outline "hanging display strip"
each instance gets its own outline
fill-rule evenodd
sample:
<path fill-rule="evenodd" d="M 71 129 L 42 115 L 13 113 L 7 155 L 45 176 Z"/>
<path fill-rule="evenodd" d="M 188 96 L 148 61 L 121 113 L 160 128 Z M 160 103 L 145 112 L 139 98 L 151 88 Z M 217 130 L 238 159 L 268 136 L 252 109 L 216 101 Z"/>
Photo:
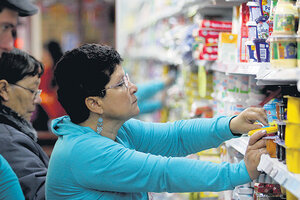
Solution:
<path fill-rule="evenodd" d="M 291 192 L 292 193 L 299 199 L 300 199 L 300 174 L 294 174 L 288 171 L 287 167 L 283 163 L 278 161 L 278 159 L 272 158 L 268 155 L 264 153 L 261 157 L 261 161 L 259 165 L 258 164 L 258 169 L 259 171 L 263 171 L 266 173 L 281 185 Z"/>

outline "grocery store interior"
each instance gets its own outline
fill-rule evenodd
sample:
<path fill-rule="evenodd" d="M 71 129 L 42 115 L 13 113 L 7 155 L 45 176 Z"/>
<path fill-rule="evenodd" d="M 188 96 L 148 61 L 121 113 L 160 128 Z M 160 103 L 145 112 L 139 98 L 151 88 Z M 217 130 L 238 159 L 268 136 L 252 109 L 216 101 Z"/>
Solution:
<path fill-rule="evenodd" d="M 33 2 L 39 7 L 39 13 L 33 16 L 20 19 L 15 46 L 29 52 L 45 64 L 45 72 L 41 82 L 42 94 L 42 103 L 36 107 L 39 111 L 32 121 L 38 132 L 38 142 L 50 157 L 57 138 L 49 128 L 50 121 L 64 113 L 56 98 L 56 91 L 51 85 L 53 77 L 52 62 L 48 55 L 43 49 L 51 41 L 59 44 L 63 53 L 85 43 L 100 43 L 112 46 L 122 55 L 123 61 L 122 66 L 130 76 L 130 81 L 138 84 L 168 81 L 168 87 L 145 94 L 137 100 L 153 106 L 136 117 L 141 120 L 156 122 L 171 122 L 182 119 L 207 118 L 223 115 L 230 116 L 237 115 L 249 107 L 262 107 L 267 111 L 269 126 L 264 128 L 268 134 L 266 138 L 268 154 L 262 155 L 258 169 L 262 172 L 258 179 L 229 191 L 215 192 L 173 193 L 153 193 L 152 198 L 156 200 L 214 200 L 218 199 L 227 200 L 235 199 L 248 200 L 277 199 L 300 200 L 300 28 L 298 32 L 300 5 L 300 1 L 286 0 L 139 0 L 37 0 Z M 219 163 L 224 162 L 237 163 L 243 160 L 251 132 L 240 137 L 232 139 L 222 144 L 217 148 L 207 150 L 188 156 L 189 158 Z"/>

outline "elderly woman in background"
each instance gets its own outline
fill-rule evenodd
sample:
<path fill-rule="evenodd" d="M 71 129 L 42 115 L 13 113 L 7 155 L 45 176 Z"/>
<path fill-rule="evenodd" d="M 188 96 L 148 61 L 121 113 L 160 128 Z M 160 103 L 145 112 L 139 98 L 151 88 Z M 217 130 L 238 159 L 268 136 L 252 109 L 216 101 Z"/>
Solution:
<path fill-rule="evenodd" d="M 48 157 L 37 143 L 37 134 L 29 121 L 35 109 L 35 105 L 41 102 L 40 95 L 41 91 L 39 90 L 40 78 L 43 73 L 43 65 L 33 57 L 26 53 L 17 49 L 15 49 L 10 52 L 4 52 L 0 60 L 0 95 L 1 99 L 0 108 L 0 153 L 8 162 L 18 177 L 21 186 L 26 199 L 45 199 L 45 182 L 49 158 Z"/>
<path fill-rule="evenodd" d="M 51 128 L 58 138 L 51 156 L 46 185 L 46 198 L 51 199 L 86 199 L 113 199 L 117 200 L 128 199 L 148 199 L 148 192 L 181 192 L 216 191 L 233 189 L 235 186 L 249 182 L 259 175 L 257 168 L 261 154 L 266 152 L 264 140 L 258 140 L 266 134 L 261 131 L 253 135 L 250 139 L 244 160 L 236 164 L 225 163 L 219 164 L 203 161 L 183 158 L 187 155 L 218 146 L 225 141 L 253 129 L 261 128 L 260 126 L 252 123 L 258 120 L 267 126 L 266 115 L 264 109 L 252 108 L 246 110 L 236 117 L 220 117 L 209 119 L 199 119 L 183 120 L 172 123 L 148 123 L 133 119 L 139 112 L 136 95 L 137 87 L 131 82 L 121 66 L 122 59 L 118 53 L 110 47 L 96 44 L 87 44 L 68 52 L 61 58 L 56 67 L 55 75 L 58 86 L 58 98 L 68 115 L 54 120 Z"/>

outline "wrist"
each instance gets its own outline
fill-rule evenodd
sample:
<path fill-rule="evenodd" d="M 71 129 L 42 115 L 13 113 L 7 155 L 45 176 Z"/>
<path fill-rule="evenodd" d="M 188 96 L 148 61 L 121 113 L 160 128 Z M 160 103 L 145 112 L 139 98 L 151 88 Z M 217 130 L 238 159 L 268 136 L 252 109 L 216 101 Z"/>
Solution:
<path fill-rule="evenodd" d="M 243 135 L 236 130 L 238 130 L 236 122 L 237 118 L 236 120 L 237 115 L 236 115 L 232 117 L 229 122 L 229 126 L 231 133 L 235 136 L 240 136 Z"/>

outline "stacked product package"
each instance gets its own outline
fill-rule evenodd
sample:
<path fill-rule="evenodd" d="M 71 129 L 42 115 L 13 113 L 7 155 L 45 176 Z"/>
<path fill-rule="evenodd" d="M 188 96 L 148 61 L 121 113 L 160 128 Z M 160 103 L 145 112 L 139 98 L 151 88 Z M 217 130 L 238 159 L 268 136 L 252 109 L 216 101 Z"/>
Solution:
<path fill-rule="evenodd" d="M 232 22 L 219 21 L 209 20 L 201 20 L 198 27 L 194 30 L 193 35 L 195 39 L 195 43 L 194 47 L 193 56 L 195 59 L 211 61 L 217 60 L 218 56 L 218 47 L 219 33 L 222 32 L 231 32 L 232 26 Z"/>
<path fill-rule="evenodd" d="M 291 0 L 253 0 L 241 5 L 240 10 L 240 28 L 238 44 L 238 53 L 239 57 L 238 62 L 270 62 L 273 68 L 293 68 L 298 66 L 297 57 L 297 41 L 300 41 L 297 36 L 296 33 L 298 29 L 298 20 L 299 20 L 297 7 L 298 3 L 295 6 L 295 1 Z"/>
<path fill-rule="evenodd" d="M 297 21 L 298 19 L 298 13 L 296 7 L 293 5 L 295 1 L 287 0 L 278 0 L 277 4 L 276 6 L 276 1 L 273 0 L 273 4 L 276 8 L 273 14 L 274 18 L 273 26 L 273 30 L 272 34 L 270 38 L 271 46 L 271 65 L 276 68 L 292 68 L 297 67 L 297 40 L 296 33 L 297 29 L 296 25 L 298 25 Z"/>

